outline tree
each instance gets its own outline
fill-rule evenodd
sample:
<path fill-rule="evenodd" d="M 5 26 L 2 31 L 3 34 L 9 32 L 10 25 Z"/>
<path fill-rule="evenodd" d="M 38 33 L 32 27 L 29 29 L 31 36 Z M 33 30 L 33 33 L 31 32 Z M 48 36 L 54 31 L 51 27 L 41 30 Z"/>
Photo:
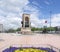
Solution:
<path fill-rule="evenodd" d="M 16 31 L 21 31 L 21 28 L 17 28 Z"/>
<path fill-rule="evenodd" d="M 12 33 L 16 31 L 14 29 L 10 29 L 5 32 L 10 33 L 8 32 Z"/>

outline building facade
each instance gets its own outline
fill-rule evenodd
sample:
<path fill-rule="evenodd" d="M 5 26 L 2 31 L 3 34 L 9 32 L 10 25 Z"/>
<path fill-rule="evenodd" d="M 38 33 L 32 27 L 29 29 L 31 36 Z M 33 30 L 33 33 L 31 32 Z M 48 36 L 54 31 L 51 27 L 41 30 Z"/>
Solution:
<path fill-rule="evenodd" d="M 0 24 L 0 33 L 3 32 L 3 24 Z"/>

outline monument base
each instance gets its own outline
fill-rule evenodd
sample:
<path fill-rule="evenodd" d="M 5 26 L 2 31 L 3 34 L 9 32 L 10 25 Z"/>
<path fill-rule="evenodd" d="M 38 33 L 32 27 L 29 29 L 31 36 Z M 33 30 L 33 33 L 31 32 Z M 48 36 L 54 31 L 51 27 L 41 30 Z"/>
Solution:
<path fill-rule="evenodd" d="M 26 35 L 31 34 L 32 34 L 31 28 L 21 28 L 21 34 L 28 34 Z"/>

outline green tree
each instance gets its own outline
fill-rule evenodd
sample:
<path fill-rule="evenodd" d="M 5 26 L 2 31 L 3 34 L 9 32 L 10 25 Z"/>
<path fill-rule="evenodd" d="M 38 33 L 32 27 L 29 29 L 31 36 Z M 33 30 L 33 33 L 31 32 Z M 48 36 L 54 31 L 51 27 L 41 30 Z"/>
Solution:
<path fill-rule="evenodd" d="M 21 31 L 21 28 L 17 28 L 16 31 Z"/>
<path fill-rule="evenodd" d="M 6 31 L 7 33 L 11 32 L 12 33 L 16 31 L 14 29 L 10 29 Z"/>

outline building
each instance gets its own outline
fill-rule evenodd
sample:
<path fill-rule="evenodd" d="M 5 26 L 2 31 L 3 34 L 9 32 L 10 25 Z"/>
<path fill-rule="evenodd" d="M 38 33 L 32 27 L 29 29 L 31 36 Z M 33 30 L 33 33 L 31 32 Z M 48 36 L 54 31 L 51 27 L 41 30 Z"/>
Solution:
<path fill-rule="evenodd" d="M 3 32 L 3 24 L 0 24 L 0 33 Z"/>

